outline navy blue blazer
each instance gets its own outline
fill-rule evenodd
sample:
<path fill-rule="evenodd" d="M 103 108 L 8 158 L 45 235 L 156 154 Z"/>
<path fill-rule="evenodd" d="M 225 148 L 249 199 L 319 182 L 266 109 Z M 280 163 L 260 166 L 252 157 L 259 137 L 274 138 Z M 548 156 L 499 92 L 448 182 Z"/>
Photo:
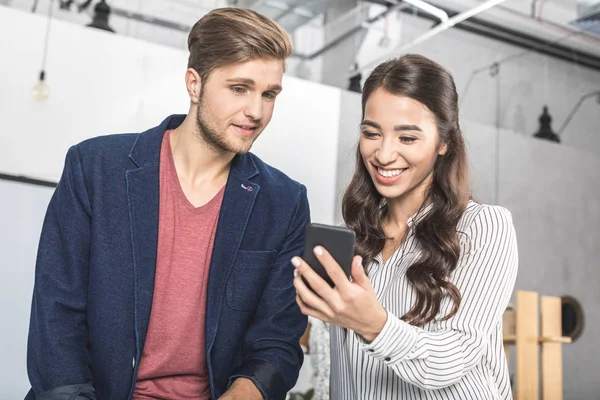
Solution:
<path fill-rule="evenodd" d="M 127 399 L 131 397 L 147 331 L 152 302 L 157 252 L 159 199 L 159 156 L 164 130 L 178 127 L 186 116 L 169 116 L 161 125 L 140 134 L 119 134 L 90 139 L 72 147 L 68 152 L 62 177 L 50 202 L 44 222 L 38 251 L 28 344 L 28 372 L 32 388 L 31 396 L 61 386 L 90 382 L 99 399 Z M 249 153 L 234 158 L 227 184 L 218 223 L 208 281 L 205 346 L 212 397 L 216 399 L 224 393 L 235 377 L 247 377 L 253 381 L 266 399 L 283 399 L 296 382 L 303 360 L 299 340 L 308 323 L 296 304 L 291 257 L 301 254 L 305 227 L 310 221 L 306 188 Z"/>

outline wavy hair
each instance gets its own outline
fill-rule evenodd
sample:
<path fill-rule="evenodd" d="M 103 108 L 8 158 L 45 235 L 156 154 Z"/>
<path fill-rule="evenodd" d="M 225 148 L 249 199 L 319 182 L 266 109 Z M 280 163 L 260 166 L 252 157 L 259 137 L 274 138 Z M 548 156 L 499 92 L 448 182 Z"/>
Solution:
<path fill-rule="evenodd" d="M 448 294 L 453 302 L 453 309 L 441 319 L 451 318 L 459 310 L 461 295 L 457 287 L 447 279 L 455 269 L 460 256 L 460 243 L 456 228 L 471 197 L 466 150 L 458 119 L 458 97 L 453 79 L 450 73 L 438 64 L 421 55 L 409 54 L 380 64 L 365 81 L 362 96 L 362 112 L 364 117 L 366 102 L 374 91 L 380 88 L 394 95 L 409 97 L 425 105 L 436 117 L 440 145 L 444 143 L 447 147 L 446 153 L 438 157 L 434 164 L 431 184 L 426 190 L 424 205 L 431 204 L 431 208 L 418 219 L 414 227 L 415 237 L 421 248 L 421 256 L 406 272 L 407 279 L 415 291 L 416 299 L 412 307 L 402 318 L 411 325 L 422 326 L 435 319 L 440 310 L 441 302 L 444 296 Z M 362 160 L 359 147 L 357 147 L 355 172 L 344 194 L 342 206 L 342 212 L 346 225 L 357 234 L 356 253 L 362 257 L 366 266 L 383 249 L 386 237 L 381 224 L 387 213 L 387 201 L 379 194 Z"/>

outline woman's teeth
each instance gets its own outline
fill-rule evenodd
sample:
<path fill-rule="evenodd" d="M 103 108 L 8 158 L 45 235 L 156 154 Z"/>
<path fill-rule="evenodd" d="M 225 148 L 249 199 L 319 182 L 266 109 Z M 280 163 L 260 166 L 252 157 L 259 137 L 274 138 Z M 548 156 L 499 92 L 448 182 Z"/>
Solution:
<path fill-rule="evenodd" d="M 402 173 L 405 169 L 386 170 L 379 168 L 377 168 L 378 173 L 383 176 L 386 177 L 393 177 L 398 175 Z"/>

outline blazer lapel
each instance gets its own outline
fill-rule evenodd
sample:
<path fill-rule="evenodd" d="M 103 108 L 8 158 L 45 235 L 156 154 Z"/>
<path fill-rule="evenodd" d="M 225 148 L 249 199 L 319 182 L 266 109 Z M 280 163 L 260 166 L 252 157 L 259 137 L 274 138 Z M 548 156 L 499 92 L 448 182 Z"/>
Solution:
<path fill-rule="evenodd" d="M 210 266 L 207 295 L 207 302 L 205 326 L 206 334 L 206 351 L 208 355 L 213 345 L 219 321 L 220 312 L 226 295 L 225 288 L 244 235 L 248 220 L 258 193 L 260 189 L 259 185 L 248 180 L 259 173 L 249 155 L 238 155 L 234 160 L 226 186 L 217 228 Z"/>
<path fill-rule="evenodd" d="M 139 348 L 137 354 L 141 354 L 147 331 L 153 295 L 156 265 L 158 234 L 159 168 L 139 168 L 141 169 L 127 171 L 127 183 L 130 226 L 133 253 L 135 325 L 136 329 L 136 343 Z"/>
<path fill-rule="evenodd" d="M 181 124 L 185 116 L 170 116 L 159 126 L 140 134 L 129 156 L 137 168 L 126 171 L 127 196 L 129 215 L 129 225 L 131 237 L 134 280 L 134 317 L 137 353 L 139 359 L 143 348 L 148 328 L 153 296 L 157 256 L 159 205 L 159 179 L 160 151 L 163 137 L 165 130 L 174 128 Z"/>

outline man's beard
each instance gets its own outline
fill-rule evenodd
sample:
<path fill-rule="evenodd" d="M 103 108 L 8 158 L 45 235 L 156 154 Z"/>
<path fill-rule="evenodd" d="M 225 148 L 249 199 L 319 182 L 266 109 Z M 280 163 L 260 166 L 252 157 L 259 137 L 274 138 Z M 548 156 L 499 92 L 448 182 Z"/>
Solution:
<path fill-rule="evenodd" d="M 206 118 L 206 114 L 210 114 L 207 109 L 203 100 L 203 92 L 201 92 L 197 115 L 197 134 L 199 138 L 215 151 L 219 153 L 226 153 L 245 154 L 249 152 L 252 145 L 257 136 L 254 136 L 243 142 L 243 144 L 238 144 L 233 140 L 228 140 L 225 131 L 218 133 L 210 123 L 210 118 Z M 259 122 L 256 129 L 259 134 L 262 129 L 263 128 Z"/>

